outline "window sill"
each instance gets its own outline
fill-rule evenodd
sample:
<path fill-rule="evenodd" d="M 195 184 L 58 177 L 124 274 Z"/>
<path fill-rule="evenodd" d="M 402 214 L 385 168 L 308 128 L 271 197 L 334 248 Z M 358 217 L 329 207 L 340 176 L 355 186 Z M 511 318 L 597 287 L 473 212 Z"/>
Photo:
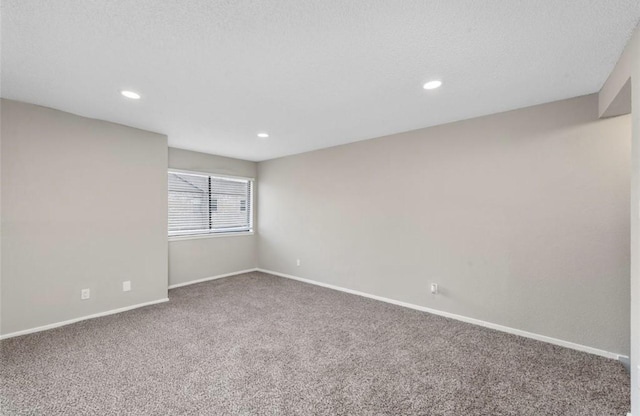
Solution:
<path fill-rule="evenodd" d="M 227 232 L 204 234 L 192 235 L 176 236 L 172 236 L 168 237 L 168 241 L 177 241 L 197 239 L 217 238 L 222 237 L 228 237 L 245 236 L 254 235 L 254 231 L 245 231 L 241 232 Z"/>

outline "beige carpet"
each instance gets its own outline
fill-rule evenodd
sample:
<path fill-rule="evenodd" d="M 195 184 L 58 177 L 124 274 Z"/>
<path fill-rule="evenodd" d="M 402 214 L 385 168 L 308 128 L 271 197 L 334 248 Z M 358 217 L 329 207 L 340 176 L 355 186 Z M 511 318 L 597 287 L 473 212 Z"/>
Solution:
<path fill-rule="evenodd" d="M 461 415 L 539 415 L 622 416 L 629 410 L 629 377 L 618 362 L 368 299 L 260 273 L 248 274 L 170 290 L 170 302 L 1 342 L 0 393 L 1 415 Z"/>

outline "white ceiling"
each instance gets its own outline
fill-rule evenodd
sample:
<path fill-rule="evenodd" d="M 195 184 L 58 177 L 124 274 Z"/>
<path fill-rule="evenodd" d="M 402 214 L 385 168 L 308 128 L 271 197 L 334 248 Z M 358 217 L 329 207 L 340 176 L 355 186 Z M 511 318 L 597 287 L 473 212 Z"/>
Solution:
<path fill-rule="evenodd" d="M 602 86 L 640 17 L 639 0 L 223 0 L 55 0 L 2 0 L 2 96 L 167 134 L 171 146 L 251 160 L 262 160 L 595 92 Z M 420 86 L 430 79 L 443 79 L 444 85 L 438 90 L 426 91 Z M 118 94 L 122 88 L 142 93 L 141 101 L 129 101 Z M 270 132 L 269 140 L 255 137 L 259 131 Z"/>

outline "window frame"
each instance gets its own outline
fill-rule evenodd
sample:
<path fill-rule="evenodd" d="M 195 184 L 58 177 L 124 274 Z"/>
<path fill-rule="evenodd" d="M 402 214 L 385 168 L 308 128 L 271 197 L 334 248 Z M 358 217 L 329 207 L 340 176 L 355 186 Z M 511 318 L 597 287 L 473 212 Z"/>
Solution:
<path fill-rule="evenodd" d="M 195 239 L 239 236 L 254 235 L 254 225 L 255 207 L 254 202 L 255 196 L 255 178 L 250 177 L 226 175 L 210 172 L 194 171 L 169 168 L 167 171 L 167 175 L 171 173 L 180 174 L 187 174 L 205 176 L 213 178 L 230 179 L 240 180 L 249 182 L 250 190 L 249 197 L 247 200 L 249 207 L 249 230 L 231 231 L 227 230 L 219 231 L 210 231 L 204 233 L 169 235 L 168 228 L 168 217 L 167 220 L 167 235 L 169 241 L 175 241 Z M 168 203 L 168 196 L 169 190 L 167 181 L 167 205 Z"/>

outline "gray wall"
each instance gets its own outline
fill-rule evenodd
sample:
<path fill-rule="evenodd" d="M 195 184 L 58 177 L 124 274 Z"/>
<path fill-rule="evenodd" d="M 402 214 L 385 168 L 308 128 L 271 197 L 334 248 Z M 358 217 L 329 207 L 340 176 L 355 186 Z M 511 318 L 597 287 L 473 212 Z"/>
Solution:
<path fill-rule="evenodd" d="M 636 29 L 635 33 L 626 49 L 632 56 L 631 80 L 632 88 L 632 101 L 633 135 L 632 156 L 633 164 L 632 168 L 631 209 L 632 226 L 631 233 L 632 237 L 631 290 L 631 366 L 632 382 L 631 387 L 632 415 L 640 415 L 640 29 Z"/>
<path fill-rule="evenodd" d="M 257 239 L 255 235 L 243 235 L 239 236 L 228 236 L 201 238 L 173 241 L 169 241 L 169 286 L 209 277 L 255 268 L 257 264 Z M 169 168 L 226 175 L 256 178 L 257 163 L 174 148 L 169 148 Z M 257 191 L 254 197 L 254 203 L 257 203 Z M 259 188 L 257 181 L 254 191 Z M 254 217 L 254 229 L 257 223 Z"/>
<path fill-rule="evenodd" d="M 453 313 L 622 354 L 629 355 L 629 285 L 630 265 L 629 208 L 631 121 L 629 116 L 599 120 L 597 95 L 588 96 L 268 161 L 259 163 L 259 267 Z M 439 282 L 442 294 L 434 297 L 428 291 L 430 282 Z"/>
<path fill-rule="evenodd" d="M 1 333 L 5 334 L 167 297 L 167 140 L 165 136 L 33 105 L 2 100 L 1 129 L 2 263 Z M 91 300 L 80 300 L 80 291 L 84 288 L 91 288 Z M 125 279 L 132 282 L 132 292 L 122 292 L 122 283 Z"/>
<path fill-rule="evenodd" d="M 637 27 L 612 72 L 599 92 L 599 112 L 603 117 L 632 113 L 632 157 L 631 192 L 631 275 L 631 349 L 631 392 L 632 414 L 639 415 L 640 411 L 640 111 L 631 111 L 633 107 L 640 108 L 640 56 L 640 31 Z"/>

